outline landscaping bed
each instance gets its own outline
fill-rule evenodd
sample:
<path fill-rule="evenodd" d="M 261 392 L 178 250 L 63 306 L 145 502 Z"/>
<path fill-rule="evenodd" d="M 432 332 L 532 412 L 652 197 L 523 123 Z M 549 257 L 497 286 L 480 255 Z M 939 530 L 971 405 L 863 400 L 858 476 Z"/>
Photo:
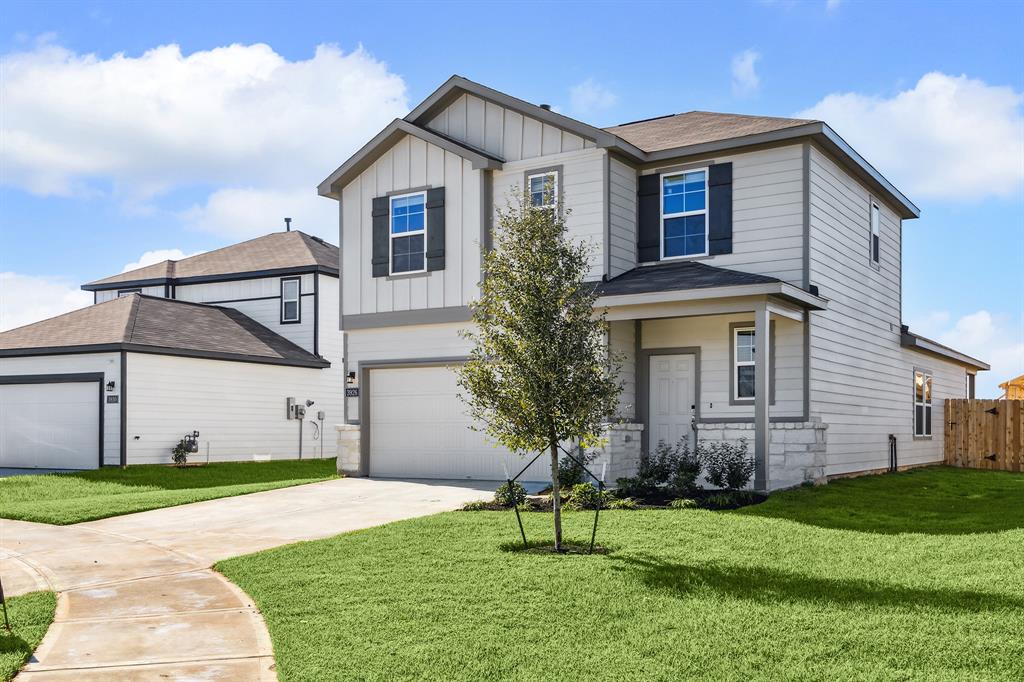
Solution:
<path fill-rule="evenodd" d="M 550 514 L 522 514 L 530 551 L 515 551 L 521 537 L 513 516 L 507 512 L 447 513 L 293 545 L 222 562 L 216 567 L 253 598 L 269 628 L 281 682 L 328 679 L 398 680 L 643 679 L 756 680 L 911 680 L 1024 680 L 1024 639 L 1020 635 L 1020 615 L 1024 610 L 1024 475 L 936 468 L 846 481 L 774 494 L 766 502 L 733 512 L 653 510 L 601 512 L 596 541 L 606 552 L 555 554 L 546 550 L 552 535 Z M 568 511 L 563 518 L 567 545 L 588 546 L 594 514 Z"/>
<path fill-rule="evenodd" d="M 0 518 L 5 518 L 64 525 L 154 509 L 322 481 L 337 477 L 335 458 L 260 462 L 227 462 L 185 467 L 158 465 L 138 465 L 125 468 L 107 467 L 91 471 L 19 476 L 0 479 Z"/>
<path fill-rule="evenodd" d="M 4 628 L 0 618 L 0 680 L 5 682 L 12 679 L 27 661 L 43 639 L 54 617 L 57 597 L 51 592 L 42 591 L 7 598 L 7 606 L 12 630 L 8 633 Z"/>

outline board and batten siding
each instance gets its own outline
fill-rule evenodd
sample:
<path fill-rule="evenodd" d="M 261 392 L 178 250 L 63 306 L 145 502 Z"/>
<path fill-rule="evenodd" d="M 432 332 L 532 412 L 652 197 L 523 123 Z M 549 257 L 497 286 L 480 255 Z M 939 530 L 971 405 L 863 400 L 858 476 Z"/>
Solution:
<path fill-rule="evenodd" d="M 480 275 L 483 171 L 473 169 L 470 161 L 415 137 L 404 136 L 342 190 L 341 215 L 342 304 L 345 315 L 352 315 L 434 308 L 464 306 L 476 296 Z M 408 276 L 372 278 L 372 199 L 392 192 L 429 187 L 445 187 L 445 269 Z"/>
<path fill-rule="evenodd" d="M 715 156 L 702 161 L 686 159 L 685 168 L 713 162 L 733 164 L 733 253 L 699 259 L 708 265 L 775 277 L 798 286 L 803 286 L 803 160 L 802 145 L 796 144 L 737 154 Z M 670 160 L 656 168 L 643 170 L 642 174 L 658 173 L 680 166 Z"/>
<path fill-rule="evenodd" d="M 487 152 L 508 162 L 580 150 L 595 147 L 594 142 L 534 118 L 483 99 L 466 92 L 427 123 L 427 128 L 446 136 Z"/>
<path fill-rule="evenodd" d="M 314 350 L 313 338 L 314 322 L 314 273 L 300 274 L 301 310 L 300 323 L 281 324 L 280 276 L 232 281 L 181 285 L 175 287 L 175 299 L 198 303 L 206 303 L 235 309 L 310 352 Z M 333 287 L 338 287 L 336 278 Z"/>
<path fill-rule="evenodd" d="M 619 395 L 617 411 L 615 417 L 627 420 L 633 420 L 636 416 L 636 346 L 635 323 L 632 319 L 608 322 L 608 344 L 609 350 L 613 356 L 618 358 L 621 363 L 618 380 L 623 389 Z"/>
<path fill-rule="evenodd" d="M 118 298 L 118 289 L 112 289 L 110 290 L 95 291 L 95 303 L 101 303 Z M 163 298 L 165 295 L 165 288 L 162 284 L 161 286 L 137 287 L 141 289 L 140 293 L 144 295 Z M 137 288 L 127 284 L 123 289 L 130 289 Z"/>
<path fill-rule="evenodd" d="M 958 365 L 900 347 L 901 301 L 901 221 L 897 214 L 881 200 L 880 263 L 876 268 L 870 260 L 870 191 L 813 144 L 810 151 L 809 244 L 810 283 L 818 286 L 820 294 L 829 301 L 826 311 L 810 313 L 811 415 L 829 424 L 827 475 L 833 475 L 888 467 L 888 434 L 897 434 L 901 464 L 942 461 L 941 399 L 965 396 L 965 370 Z M 934 435 L 930 441 L 915 441 L 912 436 L 913 366 L 929 368 L 935 372 Z"/>
<path fill-rule="evenodd" d="M 103 372 L 105 384 L 113 380 L 116 389 L 112 392 L 104 392 L 106 396 L 123 396 L 120 373 L 120 353 L 85 353 L 75 354 L 23 357 L 10 357 L 0 358 L 0 375 L 35 375 L 58 374 L 95 373 Z M 105 465 L 118 465 L 120 461 L 120 404 L 104 404 L 103 436 L 104 442 L 103 461 Z M 60 414 L 53 414 L 53 419 L 60 419 Z"/>
<path fill-rule="evenodd" d="M 199 452 L 189 457 L 195 461 L 242 461 L 256 458 L 293 459 L 298 457 L 300 427 L 298 421 L 286 419 L 286 399 L 291 396 L 302 402 L 308 399 L 315 401 L 302 425 L 303 458 L 319 457 L 322 442 L 324 457 L 335 456 L 336 449 L 330 437 L 314 440 L 315 428 L 309 423 L 320 409 L 328 413 L 323 427 L 328 430 L 341 418 L 343 393 L 336 383 L 337 374 L 320 369 L 129 353 L 127 367 L 128 377 L 127 455 L 129 464 L 166 463 L 170 461 L 171 449 L 186 433 L 199 430 Z"/>
<path fill-rule="evenodd" d="M 730 364 L 732 337 L 730 323 L 753 323 L 753 314 L 735 314 L 694 317 L 643 320 L 641 330 L 641 346 L 643 350 L 681 347 L 700 347 L 700 418 L 705 420 L 719 418 L 741 418 L 754 420 L 754 404 L 729 405 L 732 386 L 732 368 Z M 800 417 L 803 413 L 803 324 L 786 318 L 772 319 L 775 330 L 775 392 L 775 401 L 770 407 L 770 417 Z"/>
<path fill-rule="evenodd" d="M 510 203 L 514 203 L 525 190 L 524 183 L 526 177 L 534 171 L 559 166 L 561 170 L 559 191 L 565 211 L 566 234 L 572 239 L 590 246 L 591 269 L 589 279 L 600 279 L 604 273 L 604 226 L 607 207 L 605 190 L 604 169 L 606 151 L 602 149 L 587 149 L 504 164 L 503 170 L 493 172 L 494 210 L 502 210 Z"/>
<path fill-rule="evenodd" d="M 379 361 L 406 360 L 411 362 L 441 358 L 461 358 L 468 355 L 472 347 L 471 342 L 461 336 L 459 332 L 471 325 L 458 323 L 442 323 L 347 331 L 347 363 L 349 371 L 356 372 L 357 381 L 361 380 L 360 363 Z M 347 402 L 348 421 L 359 422 L 359 399 L 350 397 Z"/>
<path fill-rule="evenodd" d="M 610 155 L 609 160 L 608 188 L 609 208 L 609 242 L 607 246 L 609 253 L 609 277 L 617 276 L 636 267 L 637 263 L 637 171 L 631 166 Z"/>

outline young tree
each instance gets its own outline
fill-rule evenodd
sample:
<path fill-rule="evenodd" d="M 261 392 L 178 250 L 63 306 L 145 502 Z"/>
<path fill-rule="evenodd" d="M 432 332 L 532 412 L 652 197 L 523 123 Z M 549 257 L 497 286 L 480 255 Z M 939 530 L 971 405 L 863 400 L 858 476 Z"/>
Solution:
<path fill-rule="evenodd" d="M 559 444 L 573 440 L 588 448 L 601 443 L 601 424 L 613 413 L 621 387 L 617 380 L 618 359 L 608 357 L 604 343 L 605 315 L 594 311 L 595 293 L 593 284 L 583 282 L 589 270 L 589 247 L 569 241 L 562 216 L 555 210 L 531 207 L 526 197 L 498 212 L 493 249 L 485 254 L 480 299 L 472 304 L 474 328 L 464 333 L 475 345 L 458 378 L 469 411 L 491 438 L 518 453 L 550 452 L 556 551 L 562 551 L 561 510 L 558 477 Z"/>

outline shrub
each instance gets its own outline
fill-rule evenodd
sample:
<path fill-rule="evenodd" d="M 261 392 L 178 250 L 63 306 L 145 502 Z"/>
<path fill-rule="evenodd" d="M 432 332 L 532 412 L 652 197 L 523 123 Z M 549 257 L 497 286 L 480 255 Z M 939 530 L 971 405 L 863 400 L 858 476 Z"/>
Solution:
<path fill-rule="evenodd" d="M 184 438 L 177 443 L 172 450 L 172 460 L 175 465 L 181 467 L 186 465 L 189 452 L 189 445 Z"/>
<path fill-rule="evenodd" d="M 695 500 L 687 498 L 680 498 L 671 501 L 668 505 L 668 508 L 673 509 L 694 509 L 699 507 Z"/>
<path fill-rule="evenodd" d="M 609 493 L 605 491 L 601 491 L 593 485 L 588 483 L 581 483 L 574 486 L 571 490 L 571 496 L 566 506 L 571 509 L 577 510 L 590 509 L 595 509 L 601 506 L 605 506 L 611 497 Z"/>
<path fill-rule="evenodd" d="M 621 497 L 649 497 L 657 495 L 663 487 L 668 494 L 685 495 L 700 489 L 696 482 L 704 466 L 698 451 L 691 450 L 688 441 L 685 437 L 672 446 L 660 441 L 653 452 L 642 454 L 639 463 L 637 477 L 617 479 L 617 494 Z"/>
<path fill-rule="evenodd" d="M 503 483 L 496 491 L 494 497 L 494 502 L 504 507 L 509 508 L 521 505 L 526 499 L 527 493 L 524 487 L 517 482 Z"/>
<path fill-rule="evenodd" d="M 583 466 L 567 456 L 563 456 L 559 461 L 558 470 L 558 474 L 559 484 L 561 488 L 569 489 L 578 484 L 587 482 L 588 477 L 585 472 Z M 587 453 L 580 448 L 574 455 L 576 459 L 580 460 L 583 465 L 588 465 L 598 458 L 598 453 Z"/>
<path fill-rule="evenodd" d="M 619 498 L 639 497 L 643 498 L 656 494 L 658 488 L 657 483 L 649 479 L 643 479 L 638 477 L 617 478 L 614 494 Z"/>
<path fill-rule="evenodd" d="M 747 441 L 741 438 L 737 444 L 721 441 L 706 444 L 702 450 L 701 457 L 705 468 L 708 481 L 716 487 L 729 490 L 736 490 L 744 488 L 749 482 L 754 472 L 755 465 L 753 458 L 748 455 Z"/>
<path fill-rule="evenodd" d="M 621 499 L 610 499 L 608 502 L 608 508 L 615 510 L 633 510 L 638 508 L 639 506 L 633 498 L 626 497 Z"/>
<path fill-rule="evenodd" d="M 735 506 L 736 501 L 732 494 L 728 492 L 723 492 L 710 495 L 704 500 L 706 506 L 711 509 L 722 509 Z"/>
<path fill-rule="evenodd" d="M 467 503 L 462 507 L 462 511 L 483 511 L 488 510 L 492 502 L 489 502 L 482 500 L 472 501 Z"/>

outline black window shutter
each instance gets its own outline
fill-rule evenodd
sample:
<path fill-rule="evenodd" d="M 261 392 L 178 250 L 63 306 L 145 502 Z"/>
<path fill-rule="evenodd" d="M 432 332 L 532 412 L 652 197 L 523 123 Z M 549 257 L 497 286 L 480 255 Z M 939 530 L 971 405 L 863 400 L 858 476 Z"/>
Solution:
<path fill-rule="evenodd" d="M 389 275 L 389 202 L 388 197 L 375 197 L 372 201 L 372 277 L 385 277 Z"/>
<path fill-rule="evenodd" d="M 656 174 L 640 175 L 638 185 L 638 223 L 637 246 L 638 262 L 651 262 L 660 260 L 661 244 L 660 203 L 660 176 Z"/>
<path fill-rule="evenodd" d="M 443 270 L 445 266 L 445 187 L 427 189 L 426 208 L 427 239 L 426 244 L 426 269 L 430 271 Z"/>
<path fill-rule="evenodd" d="M 712 164 L 709 168 L 708 184 L 709 188 L 709 255 L 732 254 L 732 164 L 728 163 Z"/>

